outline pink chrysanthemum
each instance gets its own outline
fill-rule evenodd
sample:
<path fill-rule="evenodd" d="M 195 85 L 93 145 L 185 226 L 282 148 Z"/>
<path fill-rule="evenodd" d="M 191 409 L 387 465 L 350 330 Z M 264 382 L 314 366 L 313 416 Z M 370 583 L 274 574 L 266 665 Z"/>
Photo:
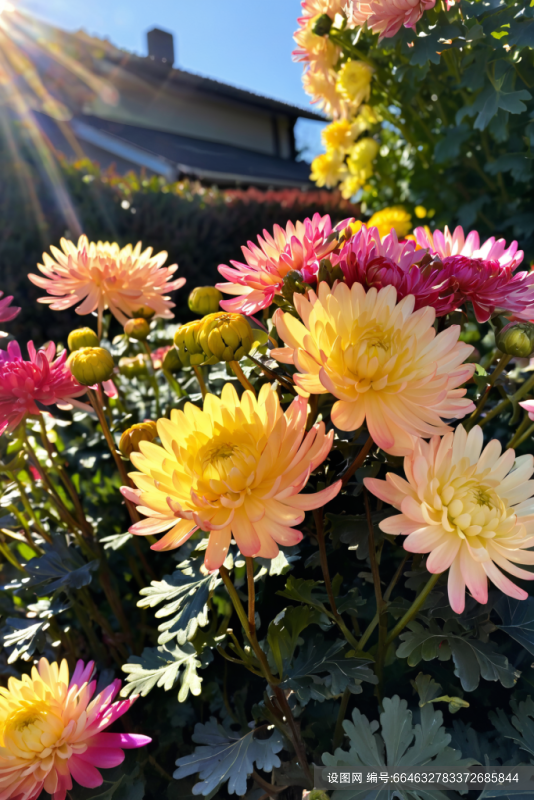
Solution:
<path fill-rule="evenodd" d="M 21 309 L 10 305 L 13 298 L 13 296 L 2 297 L 4 292 L 0 291 L 0 323 L 8 322 L 13 320 L 17 316 Z M 5 337 L 7 334 L 0 330 L 0 338 Z"/>
<path fill-rule="evenodd" d="M 333 251 L 337 245 L 337 238 L 332 235 L 333 231 L 330 216 L 317 213 L 312 218 L 295 224 L 288 222 L 285 230 L 278 225 L 274 226 L 273 237 L 264 229 L 264 238 L 258 236 L 259 247 L 250 241 L 242 250 L 247 264 L 232 261 L 233 268 L 223 265 L 218 266 L 219 272 L 231 282 L 215 285 L 221 291 L 240 296 L 234 299 L 222 301 L 220 305 L 224 310 L 251 315 L 269 306 L 273 301 L 275 294 L 281 294 L 283 278 L 291 270 L 301 270 L 304 280 L 314 282 L 320 260 Z M 341 229 L 348 224 L 346 219 L 333 230 Z"/>
<path fill-rule="evenodd" d="M 370 30 L 380 34 L 379 39 L 394 37 L 402 27 L 415 28 L 416 23 L 420 20 L 425 11 L 432 9 L 435 5 L 436 0 L 351 0 L 347 5 L 347 12 L 348 22 L 350 27 L 367 25 Z"/>
<path fill-rule="evenodd" d="M 68 791 L 73 788 L 73 779 L 83 787 L 96 788 L 104 782 L 98 768 L 113 768 L 124 761 L 123 749 L 140 747 L 152 742 L 149 737 L 137 734 L 104 732 L 114 721 L 127 712 L 136 698 L 112 703 L 121 686 L 121 681 L 117 679 L 92 700 L 97 684 L 92 678 L 94 670 L 93 661 L 86 666 L 79 660 L 70 681 L 67 661 L 50 664 L 45 658 L 41 658 L 38 667 L 32 667 L 31 676 L 24 675 L 21 680 L 10 677 L 7 688 L 0 688 L 0 799 L 5 800 L 36 800 L 43 790 L 55 800 L 64 800 Z"/>
<path fill-rule="evenodd" d="M 57 405 L 61 408 L 76 405 L 86 409 L 86 406 L 75 399 L 86 392 L 86 387 L 80 385 L 73 377 L 66 363 L 67 355 L 66 349 L 54 362 L 56 347 L 52 342 L 37 352 L 32 341 L 27 344 L 30 361 L 24 361 L 20 348 L 16 342 L 9 342 L 7 351 L 0 351 L 0 435 L 7 429 L 12 430 L 29 414 L 40 414 L 38 403 L 45 405 Z"/>
<path fill-rule="evenodd" d="M 382 521 L 379 526 L 385 533 L 407 535 L 403 548 L 412 553 L 430 553 L 425 566 L 432 573 L 441 573 L 449 569 L 448 592 L 452 609 L 458 614 L 464 611 L 466 587 L 479 603 L 488 603 L 488 579 L 506 594 L 517 599 L 526 599 L 528 594 L 509 580 L 501 570 L 521 579 L 534 581 L 534 574 L 516 565 L 534 565 L 534 512 L 533 483 L 534 460 L 531 454 L 516 458 L 514 450 L 508 449 L 502 454 L 502 446 L 495 438 L 483 449 L 483 432 L 477 425 L 468 433 L 461 424 L 453 433 L 434 437 L 428 442 L 418 439 L 413 452 L 404 459 L 405 480 L 393 473 L 387 473 L 385 481 L 371 478 L 364 479 L 365 486 L 378 497 L 401 512 Z"/>
<path fill-rule="evenodd" d="M 534 273 L 522 272 L 513 274 L 514 269 L 523 261 L 523 255 L 515 241 L 507 248 L 504 240 L 491 237 L 481 247 L 479 234 L 474 230 L 465 237 L 462 227 L 457 227 L 453 233 L 446 227 L 444 232 L 436 231 L 432 234 L 428 229 L 420 227 L 414 230 L 419 245 L 441 259 L 443 263 L 443 276 L 448 282 L 451 308 L 457 308 L 467 302 L 471 302 L 478 322 L 486 322 L 498 308 L 513 313 L 518 319 L 531 319 L 534 315 Z"/>
<path fill-rule="evenodd" d="M 377 228 L 363 226 L 344 246 L 341 251 L 332 258 L 333 263 L 339 265 L 345 277 L 345 281 L 350 288 L 355 283 L 361 283 L 367 290 L 373 287 L 378 290 L 387 286 L 395 286 L 398 301 L 410 294 L 415 297 L 415 310 L 431 305 L 439 317 L 452 311 L 450 295 L 446 293 L 448 280 L 437 265 L 431 263 L 424 266 L 417 266 L 425 254 L 420 249 L 416 250 L 415 241 L 399 241 L 394 230 L 382 239 Z"/>
<path fill-rule="evenodd" d="M 100 328 L 103 311 L 108 308 L 122 325 L 142 306 L 153 309 L 156 317 L 170 319 L 174 316 L 171 310 L 175 304 L 171 302 L 168 293 L 181 287 L 185 282 L 185 277 L 170 281 L 178 266 L 174 265 L 162 267 L 167 258 L 166 251 L 153 256 L 151 247 L 141 252 L 141 241 L 134 248 L 130 245 L 121 249 L 118 244 L 106 242 L 89 242 L 86 236 L 81 236 L 77 244 L 65 239 L 61 240 L 61 249 L 50 247 L 55 260 L 48 253 L 43 254 L 44 265 L 37 265 L 45 277 L 32 274 L 28 276 L 33 283 L 48 292 L 51 297 L 39 298 L 39 302 L 49 304 L 53 310 L 63 310 L 79 304 L 75 311 L 82 316 L 98 310 Z"/>

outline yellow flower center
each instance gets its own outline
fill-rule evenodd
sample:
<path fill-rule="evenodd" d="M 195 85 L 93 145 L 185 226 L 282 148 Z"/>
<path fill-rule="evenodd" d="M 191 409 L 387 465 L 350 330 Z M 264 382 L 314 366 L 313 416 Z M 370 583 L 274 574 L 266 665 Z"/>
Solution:
<path fill-rule="evenodd" d="M 499 496 L 495 487 L 485 482 L 479 483 L 476 478 L 457 478 L 445 487 L 441 493 L 444 509 L 443 510 L 452 529 L 462 538 L 479 536 L 485 539 L 493 538 L 503 533 L 515 524 L 516 518 L 514 512 L 508 505 L 507 501 Z"/>
<path fill-rule="evenodd" d="M 346 344 L 344 355 L 345 365 L 359 383 L 358 387 L 360 391 L 364 389 L 362 381 L 370 386 L 373 381 L 381 380 L 383 374 L 382 369 L 390 361 L 395 344 L 394 338 L 391 331 L 386 330 L 382 325 L 371 322 L 366 325 L 362 326 L 355 322 L 352 328 L 350 339 Z"/>
<path fill-rule="evenodd" d="M 47 758 L 51 753 L 51 748 L 55 747 L 63 736 L 64 726 L 62 719 L 52 710 L 48 704 L 40 702 L 21 706 L 5 720 L 3 734 L 3 745 L 15 755 L 25 758 L 32 757 Z"/>

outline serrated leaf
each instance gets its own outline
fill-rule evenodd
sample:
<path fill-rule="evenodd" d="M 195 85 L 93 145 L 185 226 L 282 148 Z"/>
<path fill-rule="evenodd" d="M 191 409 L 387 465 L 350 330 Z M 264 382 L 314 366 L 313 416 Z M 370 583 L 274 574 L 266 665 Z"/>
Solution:
<path fill-rule="evenodd" d="M 55 536 L 51 545 L 46 542 L 43 546 L 44 554 L 37 558 L 32 558 L 26 565 L 26 570 L 29 576 L 15 583 L 10 584 L 9 588 L 18 588 L 22 587 L 35 589 L 37 595 L 48 595 L 59 590 L 73 590 L 80 589 L 90 584 L 92 579 L 92 574 L 98 567 L 98 561 L 85 562 L 81 555 L 75 547 L 68 547 L 63 536 Z"/>
<path fill-rule="evenodd" d="M 294 690 L 302 704 L 306 704 L 312 699 L 320 702 L 341 695 L 347 687 L 354 693 L 360 693 L 362 680 L 375 685 L 378 679 L 367 665 L 372 662 L 368 659 L 345 658 L 344 649 L 346 645 L 345 641 L 326 642 L 323 636 L 317 635 L 301 646 L 296 657 L 290 665 L 284 665 L 284 673 L 287 677 L 281 687 Z"/>
<path fill-rule="evenodd" d="M 460 154 L 461 147 L 467 140 L 471 133 L 466 124 L 461 124 L 443 130 L 444 137 L 437 142 L 434 151 L 434 157 L 437 163 L 442 163 L 457 158 Z"/>
<path fill-rule="evenodd" d="M 322 588 L 322 582 L 297 578 L 291 575 L 287 581 L 285 589 L 277 592 L 277 594 L 283 597 L 307 604 L 324 612 L 326 612 L 325 604 L 328 600 L 327 592 Z"/>
<path fill-rule="evenodd" d="M 127 696 L 132 693 L 145 696 L 156 686 L 170 692 L 179 678 L 181 686 L 178 695 L 178 702 L 184 702 L 190 692 L 194 697 L 200 694 L 202 680 L 196 670 L 202 665 L 192 644 L 187 643 L 182 646 L 174 645 L 171 649 L 164 646 L 156 648 L 145 648 L 141 656 L 133 656 L 122 668 L 127 674 L 126 683 L 121 692 L 121 696 Z"/>
<path fill-rule="evenodd" d="M 300 634 L 311 624 L 319 624 L 322 616 L 319 611 L 308 606 L 297 606 L 284 609 L 269 625 L 267 636 L 267 640 L 280 677 L 283 675 L 284 663 L 292 660 L 295 649 L 301 643 Z"/>
<path fill-rule="evenodd" d="M 503 737 L 513 740 L 520 748 L 534 757 L 534 702 L 530 696 L 527 699 L 519 703 L 512 701 L 511 705 L 514 712 L 512 718 L 500 709 L 495 712 L 490 712 L 490 718 L 496 728 Z"/>
<path fill-rule="evenodd" d="M 144 596 L 138 603 L 139 607 L 154 607 L 162 603 L 166 604 L 155 613 L 157 618 L 175 615 L 157 627 L 160 632 L 158 643 L 165 644 L 175 638 L 180 646 L 194 638 L 199 626 L 202 627 L 208 624 L 208 607 L 207 602 L 210 594 L 222 581 L 217 573 L 205 576 L 196 562 L 193 566 L 187 566 L 183 569 L 177 569 L 171 576 L 166 576 L 160 581 L 153 581 L 150 586 L 141 590 L 140 594 Z"/>
<path fill-rule="evenodd" d="M 29 660 L 36 652 L 43 652 L 46 642 L 46 631 L 50 627 L 50 623 L 47 619 L 36 622 L 32 619 L 7 618 L 5 622 L 7 627 L 2 630 L 0 637 L 3 647 L 9 650 L 13 648 L 8 658 L 7 664 L 13 663 L 21 657 L 25 660 Z"/>
<path fill-rule="evenodd" d="M 409 767 L 433 765 L 446 765 L 458 768 L 476 763 L 471 759 L 462 759 L 462 753 L 449 747 L 451 737 L 443 726 L 443 715 L 429 703 L 422 708 L 420 714 L 420 723 L 414 726 L 411 712 L 406 701 L 396 695 L 392 698 L 384 698 L 380 722 L 371 722 L 356 708 L 352 714 L 352 721 L 345 720 L 342 725 L 349 740 L 349 752 L 338 748 L 334 754 L 324 753 L 322 759 L 325 766 L 336 766 L 346 764 L 353 766 L 374 766 Z M 432 798 L 446 800 L 447 794 L 438 791 L 408 790 L 400 788 L 395 790 L 395 795 L 407 800 L 426 800 Z M 333 792 L 332 800 L 355 800 L 369 794 L 369 790 L 345 790 Z"/>
<path fill-rule="evenodd" d="M 193 787 L 193 794 L 208 795 L 224 783 L 228 783 L 228 793 L 243 796 L 247 790 L 247 777 L 257 768 L 270 773 L 274 767 L 279 767 L 281 763 L 277 754 L 283 747 L 283 740 L 278 731 L 274 731 L 268 739 L 258 739 L 252 731 L 241 737 L 226 730 L 212 716 L 207 724 L 196 723 L 192 740 L 201 746 L 195 748 L 195 753 L 176 760 L 177 769 L 172 776 L 178 780 L 197 773 L 202 780 Z"/>
<path fill-rule="evenodd" d="M 440 63 L 441 56 L 438 51 L 445 49 L 439 43 L 440 34 L 439 29 L 436 29 L 429 34 L 420 33 L 414 39 L 414 43 L 410 60 L 410 65 L 423 67 L 428 62 L 436 64 Z"/>
<path fill-rule="evenodd" d="M 520 644 L 532 655 L 534 655 L 534 598 L 530 597 L 525 600 L 516 600 L 503 594 L 495 606 L 495 609 L 501 618 L 502 623 L 499 627 Z"/>

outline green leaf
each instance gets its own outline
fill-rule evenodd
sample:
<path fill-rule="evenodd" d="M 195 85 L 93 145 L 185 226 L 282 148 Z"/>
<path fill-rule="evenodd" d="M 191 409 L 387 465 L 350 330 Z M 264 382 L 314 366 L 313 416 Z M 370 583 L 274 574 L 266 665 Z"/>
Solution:
<path fill-rule="evenodd" d="M 311 624 L 318 624 L 324 617 L 320 612 L 308 606 L 297 606 L 284 609 L 269 625 L 267 639 L 280 678 L 283 674 L 284 661 L 288 662 L 292 660 L 295 649 L 302 641 L 299 634 Z"/>
<path fill-rule="evenodd" d="M 90 584 L 92 579 L 92 573 L 98 568 L 98 561 L 85 562 L 76 548 L 67 546 L 64 536 L 58 535 L 53 538 L 52 544 L 43 544 L 44 554 L 38 558 L 33 558 L 25 565 L 29 576 L 11 584 L 9 588 L 34 588 L 38 596 L 48 595 L 59 590 L 63 591 L 80 589 Z"/>
<path fill-rule="evenodd" d="M 429 61 L 435 64 L 439 64 L 441 57 L 438 51 L 443 49 L 443 46 L 439 44 L 440 32 L 436 29 L 429 34 L 421 32 L 415 37 L 410 61 L 410 65 L 423 67 Z"/>
<path fill-rule="evenodd" d="M 0 637 L 3 647 L 9 650 L 13 648 L 9 655 L 7 663 L 10 664 L 21 658 L 28 660 L 37 652 L 43 652 L 46 642 L 46 632 L 50 625 L 49 620 L 41 620 L 36 622 L 32 619 L 7 618 L 6 623 L 7 627 L 2 630 Z"/>
<path fill-rule="evenodd" d="M 456 159 L 460 155 L 461 147 L 469 138 L 471 132 L 466 124 L 462 124 L 443 129 L 444 137 L 437 142 L 434 151 L 434 157 L 437 163 L 444 163 L 450 160 Z"/>
<path fill-rule="evenodd" d="M 514 714 L 511 718 L 500 709 L 495 712 L 490 712 L 490 718 L 496 728 L 503 737 L 513 740 L 521 749 L 529 753 L 531 757 L 534 757 L 534 702 L 530 696 L 518 704 L 513 699 L 511 703 Z"/>
<path fill-rule="evenodd" d="M 511 172 L 513 178 L 517 181 L 523 182 L 528 181 L 531 175 L 532 167 L 532 162 L 526 154 L 516 153 L 503 155 L 491 162 L 489 162 L 484 166 L 485 171 L 492 175 L 496 175 L 500 172 Z"/>
<path fill-rule="evenodd" d="M 200 694 L 202 680 L 196 671 L 201 665 L 195 649 L 191 643 L 186 643 L 182 647 L 175 645 L 172 649 L 164 646 L 156 648 L 145 648 L 141 656 L 133 656 L 122 668 L 127 674 L 126 683 L 121 692 L 121 696 L 127 696 L 132 693 L 145 696 L 156 686 L 169 692 L 180 678 L 181 685 L 178 695 L 178 701 L 183 702 L 187 699 L 189 692 L 196 697 Z"/>
<path fill-rule="evenodd" d="M 304 603 L 326 613 L 326 609 L 325 605 L 328 601 L 327 592 L 320 588 L 322 582 L 297 578 L 291 575 L 287 581 L 285 589 L 277 592 L 277 594 L 283 597 Z"/>
<path fill-rule="evenodd" d="M 208 624 L 208 607 L 207 603 L 210 593 L 222 582 L 218 574 L 203 575 L 199 562 L 190 567 L 186 562 L 170 576 L 166 576 L 160 581 L 153 581 L 150 586 L 139 591 L 145 597 L 137 603 L 139 607 L 154 607 L 162 603 L 166 604 L 156 612 L 156 618 L 174 616 L 157 627 L 160 632 L 158 643 L 165 644 L 175 638 L 180 646 L 194 638 L 199 626 L 203 627 Z"/>
<path fill-rule="evenodd" d="M 414 726 L 407 702 L 396 695 L 392 698 L 384 698 L 380 722 L 371 722 L 356 708 L 352 714 L 352 721 L 345 720 L 342 725 L 349 740 L 349 751 L 337 749 L 334 754 L 324 753 L 322 759 L 326 766 L 349 764 L 355 767 L 375 766 L 407 767 L 441 765 L 453 766 L 457 768 L 474 764 L 473 759 L 462 759 L 461 752 L 449 747 L 451 737 L 443 726 L 443 714 L 434 709 L 431 701 L 420 709 L 420 723 Z M 423 789 L 408 790 L 396 789 L 395 794 L 406 800 L 446 800 L 447 794 L 437 791 L 428 792 Z M 355 800 L 368 795 L 368 790 L 345 790 L 333 792 L 332 800 Z"/>
<path fill-rule="evenodd" d="M 283 740 L 279 732 L 275 731 L 266 739 L 258 739 L 252 731 L 241 737 L 222 727 L 212 716 L 206 724 L 196 723 L 192 741 L 202 746 L 196 747 L 194 753 L 178 759 L 175 764 L 178 768 L 172 776 L 178 780 L 197 773 L 202 780 L 193 787 L 193 794 L 206 796 L 218 789 L 223 783 L 228 782 L 228 793 L 243 796 L 247 791 L 247 778 L 256 768 L 269 772 L 282 763 L 276 754 L 283 748 Z"/>
<path fill-rule="evenodd" d="M 516 600 L 503 594 L 495 606 L 495 609 L 501 618 L 502 623 L 499 627 L 520 644 L 532 655 L 534 655 L 534 598 L 530 597 L 525 600 Z"/>
<path fill-rule="evenodd" d="M 297 656 L 289 666 L 284 665 L 284 673 L 287 677 L 281 687 L 294 690 L 302 704 L 306 704 L 312 699 L 319 702 L 339 696 L 348 688 L 355 694 L 361 692 L 361 682 L 365 681 L 372 684 L 377 684 L 377 678 L 367 665 L 371 662 L 367 659 L 347 658 L 342 652 L 346 646 L 345 641 L 326 642 L 323 636 L 317 635 L 301 646 Z"/>

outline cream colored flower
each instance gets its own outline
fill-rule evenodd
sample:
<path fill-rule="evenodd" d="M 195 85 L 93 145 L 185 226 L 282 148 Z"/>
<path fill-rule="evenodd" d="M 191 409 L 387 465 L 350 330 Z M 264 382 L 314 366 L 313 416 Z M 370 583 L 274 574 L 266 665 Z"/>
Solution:
<path fill-rule="evenodd" d="M 366 422 L 370 434 L 380 448 L 395 455 L 405 455 L 412 451 L 416 437 L 427 437 L 451 430 L 441 420 L 462 417 L 474 409 L 473 403 L 464 397 L 466 390 L 459 387 L 474 374 L 474 365 L 463 363 L 474 348 L 458 341 L 460 326 L 451 326 L 437 336 L 434 328 L 435 310 L 429 307 L 413 312 L 415 299 L 411 294 L 396 304 L 397 293 L 393 286 L 367 291 L 357 282 L 350 288 L 342 282 L 332 289 L 324 282 L 319 285 L 318 294 L 310 291 L 308 297 L 295 294 L 294 303 L 302 322 L 278 309 L 273 317 L 278 333 L 287 346 L 272 350 L 271 355 L 281 362 L 293 364 L 298 370 L 294 381 L 303 395 L 331 392 L 337 399 L 331 414 L 332 423 L 341 430 L 354 431 Z"/>
<path fill-rule="evenodd" d="M 449 569 L 448 592 L 452 609 L 457 613 L 464 612 L 466 587 L 479 603 L 488 603 L 488 579 L 506 594 L 517 599 L 526 599 L 528 594 L 509 580 L 498 567 L 521 579 L 534 581 L 534 574 L 515 565 L 534 563 L 534 518 L 534 481 L 529 480 L 534 472 L 533 455 L 525 455 L 516 459 L 514 450 L 508 449 L 502 454 L 501 444 L 494 438 L 483 451 L 483 432 L 477 425 L 468 433 L 460 424 L 454 433 L 433 437 L 428 443 L 418 439 L 413 453 L 405 457 L 404 468 L 407 480 L 388 472 L 385 481 L 369 478 L 364 480 L 366 487 L 378 497 L 402 512 L 381 522 L 379 528 L 390 534 L 405 534 L 404 549 L 414 553 L 430 553 L 425 566 L 432 573 L 440 573 Z"/>
<path fill-rule="evenodd" d="M 371 81 L 374 71 L 370 65 L 362 61 L 355 61 L 348 59 L 339 70 L 336 87 L 342 96 L 351 103 L 353 109 L 357 108 L 362 102 L 369 100 Z"/>

